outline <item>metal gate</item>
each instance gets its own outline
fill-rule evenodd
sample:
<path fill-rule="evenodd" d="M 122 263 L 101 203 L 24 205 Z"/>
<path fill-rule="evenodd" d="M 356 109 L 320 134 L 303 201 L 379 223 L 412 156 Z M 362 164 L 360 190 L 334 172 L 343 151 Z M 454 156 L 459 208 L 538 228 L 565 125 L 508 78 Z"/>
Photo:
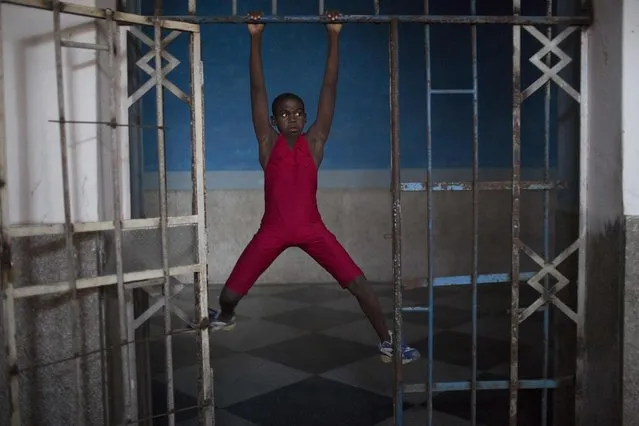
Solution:
<path fill-rule="evenodd" d="M 72 393 L 63 397 L 70 402 L 66 415 L 69 424 L 151 424 L 152 418 L 140 418 L 138 411 L 138 368 L 145 365 L 136 360 L 136 330 L 157 311 L 164 307 L 164 339 L 166 350 L 167 411 L 164 415 L 170 424 L 175 424 L 176 415 L 172 375 L 172 335 L 191 332 L 197 335 L 199 365 L 198 406 L 201 424 L 214 424 L 212 378 L 209 353 L 207 277 L 207 247 L 205 213 L 205 186 L 201 47 L 199 25 L 136 15 L 56 1 L 16 0 L 1 3 L 52 11 L 58 105 L 58 115 L 50 126 L 58 126 L 62 172 L 64 223 L 21 226 L 8 222 L 7 185 L 12 185 L 12 178 L 6 171 L 5 147 L 18 141 L 5 141 L 5 110 L 3 104 L 0 136 L 3 157 L 2 172 L 2 277 L 4 330 L 9 403 L 6 412 L 14 426 L 36 421 L 27 415 L 42 408 L 33 405 L 25 388 L 37 386 L 25 379 L 33 371 L 54 365 L 74 364 L 70 372 L 76 378 Z M 118 129 L 134 125 L 119 117 L 116 96 L 120 74 L 117 56 L 124 39 L 120 27 L 151 48 L 138 64 L 151 78 L 126 100 L 126 111 L 152 88 L 156 89 L 157 123 L 144 125 L 157 130 L 160 190 L 159 217 L 143 219 L 123 219 L 122 155 L 129 155 L 123 151 Z M 73 220 L 68 153 L 68 124 L 107 126 L 109 137 L 113 185 L 112 220 L 97 222 L 78 222 Z M 191 113 L 193 203 L 191 216 L 168 217 L 165 157 L 165 132 L 163 112 L 163 87 L 189 105 Z M 87 49 L 104 53 L 108 63 L 107 74 L 111 81 L 109 92 L 109 119 L 84 122 L 65 116 L 65 79 L 63 73 L 63 53 L 64 48 Z M 70 294 L 71 352 L 61 359 L 31 362 L 22 350 L 24 336 L 20 304 L 28 300 Z M 18 253 L 25 241 L 47 237 L 64 238 L 64 256 L 58 269 L 66 269 L 58 282 L 32 283 L 25 274 L 19 256 L 32 256 Z M 102 388 L 105 405 L 103 419 L 87 418 L 86 407 L 91 397 L 83 394 L 87 372 L 83 371 L 85 359 L 94 355 L 110 358 L 100 366 L 112 369 Z M 109 293 L 117 301 L 109 312 L 97 312 L 106 336 L 98 348 L 86 351 L 80 321 L 85 321 L 87 315 L 81 313 L 84 294 L 100 288 L 102 308 L 108 311 Z M 62 39 L 61 14 L 70 14 L 104 21 L 106 29 L 106 43 L 91 44 Z M 130 268 L 125 245 L 137 234 L 159 230 L 160 265 L 153 268 Z M 189 37 L 191 90 L 187 95 L 164 78 L 177 64 L 165 50 L 167 45 L 182 34 Z M 179 227 L 186 227 L 194 234 L 193 251 L 188 262 L 176 265 L 170 259 L 169 233 Z M 193 273 L 195 286 L 195 325 L 171 300 L 184 286 L 174 284 L 173 277 Z M 78 239 L 95 239 L 101 270 L 95 274 L 78 276 Z M 152 287 L 160 288 L 155 301 L 144 313 L 134 315 L 134 292 L 140 289 L 151 292 Z M 187 322 L 181 327 L 171 326 L 172 312 Z M 154 28 L 154 36 L 150 37 L 140 30 L 140 26 Z M 109 339 L 109 316 L 116 331 Z M 0 83 L 0 99 L 4 101 L 4 86 Z M 162 30 L 170 30 L 169 36 L 163 38 Z M 147 64 L 153 58 L 154 66 Z"/>
<path fill-rule="evenodd" d="M 551 87 L 553 83 L 578 104 L 581 118 L 580 145 L 587 143 L 583 120 L 587 111 L 587 95 L 585 91 L 586 55 L 581 55 L 581 88 L 576 88 L 558 74 L 572 59 L 558 46 L 572 34 L 581 34 L 581 52 L 585 51 L 587 39 L 584 30 L 591 22 L 590 16 L 557 16 L 552 0 L 548 0 L 546 16 L 522 15 L 522 0 L 513 0 L 511 16 L 480 16 L 476 14 L 476 0 L 469 0 L 472 14 L 463 16 L 429 15 L 429 0 L 424 1 L 425 15 L 381 15 L 379 0 L 373 0 L 371 15 L 344 15 L 339 20 L 345 23 L 376 23 L 389 25 L 389 71 L 391 146 L 392 240 L 394 302 L 394 334 L 402 337 L 402 312 L 426 312 L 428 316 L 428 366 L 422 383 L 406 383 L 400 358 L 394 360 L 395 425 L 404 425 L 403 402 L 406 393 L 426 393 L 428 409 L 424 424 L 433 425 L 433 395 L 445 392 L 470 391 L 471 424 L 477 425 L 477 393 L 508 389 L 510 426 L 518 425 L 518 397 L 521 389 L 536 389 L 542 392 L 542 424 L 549 424 L 549 392 L 575 380 L 574 373 L 559 377 L 551 366 L 551 332 L 555 315 L 564 315 L 576 324 L 576 333 L 583 331 L 582 296 L 576 309 L 563 301 L 556 294 L 572 282 L 559 267 L 571 255 L 579 252 L 579 263 L 583 266 L 583 225 L 580 221 L 577 238 L 564 243 L 556 256 L 552 256 L 550 194 L 571 184 L 574 192 L 584 191 L 585 173 L 577 180 L 561 181 L 551 177 L 549 156 Z M 25 369 L 38 367 L 22 365 L 17 353 L 15 303 L 24 298 L 54 293 L 69 292 L 73 295 L 73 308 L 78 310 L 77 293 L 85 289 L 115 285 L 118 294 L 119 344 L 122 362 L 121 374 L 125 416 L 121 423 L 138 422 L 136 404 L 134 330 L 141 319 L 132 317 L 131 289 L 162 282 L 163 298 L 155 307 L 155 311 L 164 305 L 167 359 L 168 413 L 169 424 L 175 423 L 171 374 L 171 297 L 174 291 L 170 283 L 170 276 L 191 272 L 196 273 L 196 311 L 200 366 L 199 397 L 200 425 L 214 424 L 212 381 L 206 318 L 207 314 L 204 158 L 199 24 L 244 24 L 248 18 L 237 15 L 237 0 L 232 0 L 233 16 L 196 17 L 194 0 L 189 1 L 190 16 L 166 16 L 159 19 L 42 0 L 6 0 L 2 2 L 51 10 L 58 30 L 61 12 L 107 20 L 110 29 L 108 46 L 85 46 L 64 42 L 56 30 L 56 52 L 58 59 L 63 46 L 108 50 L 113 64 L 115 24 L 154 26 L 156 38 L 152 41 L 136 30 L 131 30 L 144 42 L 154 47 L 155 70 L 162 68 L 163 49 L 176 35 L 162 39 L 161 28 L 190 32 L 192 90 L 190 96 L 180 96 L 163 77 L 165 70 L 158 75 L 149 67 L 148 72 L 158 89 L 165 87 L 189 103 L 192 109 L 194 201 L 193 216 L 167 218 L 166 184 L 163 144 L 162 90 L 157 90 L 158 120 L 158 149 L 160 153 L 160 218 L 123 221 L 118 197 L 114 197 L 114 221 L 94 223 L 72 223 L 69 212 L 68 175 L 64 174 L 65 196 L 65 224 L 15 227 L 6 222 L 6 184 L 3 188 L 3 254 L 2 259 L 5 323 L 10 379 L 12 424 L 20 425 L 20 376 Z M 503 181 L 479 180 L 479 154 L 480 146 L 478 108 L 477 25 L 499 25 L 512 26 L 512 171 L 510 179 Z M 64 282 L 20 287 L 12 280 L 11 247 L 16 239 L 42 235 L 64 235 L 69 265 L 74 259 L 73 237 L 81 233 L 98 233 L 113 229 L 117 273 L 106 277 L 78 278 L 71 274 Z M 400 175 L 399 146 L 399 23 L 424 23 L 428 108 L 426 145 L 428 165 L 424 182 L 403 182 Z M 436 382 L 433 375 L 434 355 L 433 325 L 436 320 L 436 288 L 455 285 L 468 286 L 472 295 L 472 377 L 464 381 Z M 472 177 L 470 181 L 440 182 L 433 179 L 432 169 L 431 100 L 436 96 L 470 96 L 473 104 Z M 433 259 L 434 252 L 433 231 L 437 226 L 433 219 L 434 194 L 442 191 L 460 191 L 472 194 L 472 270 L 463 277 L 439 277 Z M 478 286 L 507 284 L 510 295 L 510 371 L 508 380 L 483 380 L 478 377 Z M 402 280 L 402 231 L 401 192 L 424 191 L 428 207 L 428 276 L 410 286 L 427 288 L 428 300 L 424 306 L 403 306 L 402 295 L 408 284 Z M 478 271 L 479 202 L 482 191 L 509 191 L 511 195 L 511 270 L 482 275 Z M 452 90 L 439 89 L 431 83 L 431 25 L 455 24 L 471 26 L 473 86 Z M 522 104 L 538 90 L 545 90 L 544 150 L 545 154 L 543 178 L 535 180 L 522 180 L 521 130 Z M 154 227 L 162 232 L 162 269 L 125 274 L 122 265 L 122 234 L 128 231 Z M 520 325 L 537 311 L 543 312 L 543 374 L 533 379 L 519 379 Z M 521 237 L 521 191 L 541 191 L 544 195 L 543 253 L 537 254 Z M 182 267 L 170 267 L 168 262 L 167 231 L 168 227 L 188 224 L 197 227 L 197 263 Z M 525 88 L 521 79 L 521 40 L 524 33 L 533 36 L 543 47 L 529 59 L 541 72 L 541 77 Z M 261 18 L 268 23 L 324 23 L 324 0 L 319 0 L 317 16 L 277 16 L 277 0 L 272 0 L 272 15 Z M 65 153 L 65 120 L 60 60 L 56 60 L 60 106 L 60 140 Z M 521 280 L 539 294 L 529 306 L 520 304 Z M 540 267 L 535 272 L 521 271 L 522 253 Z M 574 273 L 573 294 L 583 295 L 583 278 Z M 113 141 L 114 159 L 119 157 L 119 147 L 114 132 Z M 76 341 L 73 359 L 79 360 L 82 355 Z M 114 115 L 112 120 L 103 124 L 114 129 L 118 124 Z M 561 59 L 552 65 L 551 52 Z M 584 214 L 583 202 L 579 208 L 580 220 Z M 114 176 L 118 175 L 117 160 L 114 164 Z M 397 353 L 401 339 L 395 339 Z M 550 275 L 558 282 L 551 286 Z"/>

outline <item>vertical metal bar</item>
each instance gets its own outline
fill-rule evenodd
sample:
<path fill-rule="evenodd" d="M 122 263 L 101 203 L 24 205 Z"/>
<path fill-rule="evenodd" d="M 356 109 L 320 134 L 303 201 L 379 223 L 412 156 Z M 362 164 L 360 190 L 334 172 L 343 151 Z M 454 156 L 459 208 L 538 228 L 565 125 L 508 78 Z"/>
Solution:
<path fill-rule="evenodd" d="M 76 392 L 76 419 L 80 425 L 84 423 L 83 414 L 84 414 L 82 384 L 82 374 L 78 325 L 80 312 L 77 291 L 73 229 L 71 214 L 71 208 L 68 155 L 65 116 L 64 82 L 63 80 L 60 5 L 59 0 L 53 0 L 53 16 L 54 38 L 55 62 L 59 124 L 59 132 L 61 156 L 65 235 L 65 243 L 67 267 L 67 276 L 71 289 L 71 319 L 72 351 L 75 358 Z"/>
<path fill-rule="evenodd" d="M 278 4 L 277 0 L 272 0 L 271 3 L 271 11 L 272 15 L 276 16 L 278 12 Z"/>
<path fill-rule="evenodd" d="M 545 117 L 544 140 L 544 182 L 550 181 L 550 114 L 551 92 L 551 80 L 545 83 L 544 113 Z M 550 307 L 545 303 L 543 313 L 543 348 L 544 352 L 543 356 L 542 375 L 543 379 L 548 379 L 550 343 Z M 544 243 L 543 254 L 545 263 L 549 263 L 550 257 L 550 194 L 549 190 L 544 190 L 543 197 Z M 548 422 L 548 388 L 542 389 L 541 413 L 541 426 L 547 426 Z M 553 13 L 553 4 L 552 0 L 547 0 L 547 6 L 546 15 L 550 17 Z M 549 275 L 546 275 L 543 282 L 544 288 L 548 291 L 550 287 Z M 545 58 L 545 64 L 549 69 L 551 66 L 551 55 L 549 52 Z M 552 26 L 548 26 L 546 34 L 549 40 L 552 40 Z"/>
<path fill-rule="evenodd" d="M 133 409 L 135 399 L 132 394 L 132 390 L 138 387 L 133 385 L 137 377 L 132 370 L 135 369 L 135 358 L 131 359 L 131 348 L 127 342 L 131 340 L 133 329 L 129 323 L 129 311 L 126 306 L 127 299 L 124 285 L 122 247 L 122 209 L 121 202 L 122 180 L 121 148 L 116 125 L 111 127 L 110 131 L 111 137 L 111 145 L 113 184 L 113 208 L 114 242 L 116 266 L 119 322 L 122 366 L 122 377 L 125 421 L 127 422 L 137 418 L 136 410 Z M 117 110 L 116 87 L 119 81 L 118 65 L 116 61 L 116 49 L 115 45 L 116 25 L 113 21 L 113 14 L 112 10 L 107 10 L 106 19 L 108 43 L 108 63 L 110 76 L 109 111 L 111 123 L 117 123 Z"/>
<path fill-rule="evenodd" d="M 163 77 L 161 53 L 162 44 L 162 31 L 160 20 L 156 19 L 154 26 L 155 32 L 154 41 L 156 84 L 156 111 L 158 131 L 157 135 L 159 170 L 160 208 L 161 240 L 161 250 L 164 281 L 163 285 L 164 303 L 165 347 L 166 352 L 167 408 L 169 426 L 175 426 L 175 417 L 174 394 L 171 325 L 171 283 L 169 269 L 168 236 L 168 224 L 166 168 L 163 98 Z"/>
<path fill-rule="evenodd" d="M 373 0 L 374 6 L 374 13 L 375 15 L 379 15 L 380 13 L 380 0 Z"/>
<path fill-rule="evenodd" d="M 237 15 L 238 7 L 238 0 L 232 0 L 232 14 L 233 16 Z"/>
<path fill-rule="evenodd" d="M 512 77 L 513 89 L 513 119 L 512 174 L 512 225 L 511 229 L 512 237 L 511 272 L 511 321 L 510 362 L 509 404 L 510 408 L 509 421 L 510 426 L 517 426 L 518 390 L 519 385 L 518 370 L 519 310 L 520 251 L 518 246 L 520 231 L 520 190 L 521 168 L 521 104 L 522 100 L 521 93 L 521 26 L 513 26 L 513 73 Z M 513 14 L 518 17 L 521 13 L 521 0 L 513 0 Z"/>
<path fill-rule="evenodd" d="M 587 295 L 586 276 L 587 249 L 586 238 L 587 229 L 588 181 L 588 167 L 590 152 L 590 136 L 588 130 L 590 117 L 589 112 L 589 92 L 590 80 L 588 65 L 590 32 L 591 28 L 581 28 L 581 46 L 580 53 L 581 57 L 580 70 L 580 149 L 579 180 L 579 231 L 580 247 L 578 257 L 577 308 L 577 341 L 576 380 L 575 387 L 577 395 L 584 389 L 584 380 L 586 375 L 585 330 L 585 323 Z"/>
<path fill-rule="evenodd" d="M 0 230 L 1 234 L 0 259 L 0 277 L 3 295 L 2 299 L 4 332 L 6 337 L 6 370 L 9 394 L 9 409 L 10 425 L 15 426 L 22 425 L 20 407 L 20 395 L 16 333 L 15 302 L 13 290 L 13 283 L 10 274 L 11 263 L 10 242 L 4 228 L 9 226 L 8 195 L 6 145 L 4 88 L 4 63 L 2 13 L 3 6 L 0 4 L 0 169 Z"/>
<path fill-rule="evenodd" d="M 433 239 L 433 210 L 432 206 L 433 202 L 432 180 L 432 86 L 430 36 L 430 26 L 425 24 L 425 37 L 424 41 L 425 53 L 426 80 L 427 126 L 426 138 L 427 152 L 427 167 L 426 178 L 427 186 L 426 190 L 427 208 L 427 271 L 428 293 L 428 338 L 427 361 L 427 426 L 432 426 L 433 422 L 433 410 L 432 406 L 433 398 L 433 388 L 434 336 L 434 317 L 435 311 L 434 296 Z M 429 15 L 429 0 L 424 0 L 424 15 Z"/>
<path fill-rule="evenodd" d="M 323 15 L 324 14 L 325 6 L 325 0 L 319 0 L 318 5 L 319 6 L 318 9 L 319 9 L 318 11 L 319 15 Z"/>
<path fill-rule="evenodd" d="M 206 226 L 206 191 L 205 168 L 205 141 L 204 137 L 202 79 L 203 73 L 201 57 L 201 34 L 197 32 L 191 34 L 191 49 L 192 115 L 193 161 L 194 165 L 195 187 L 194 196 L 196 201 L 193 213 L 197 215 L 197 239 L 198 261 L 200 269 L 195 286 L 197 318 L 200 325 L 198 333 L 198 354 L 200 370 L 199 372 L 198 401 L 200 408 L 200 426 L 215 426 L 213 379 L 213 372 L 210 362 L 210 344 L 208 328 L 203 326 L 208 322 L 208 287 L 207 283 L 208 245 Z"/>
<path fill-rule="evenodd" d="M 391 140 L 392 208 L 392 259 L 394 296 L 393 355 L 394 387 L 394 410 L 395 426 L 403 426 L 403 410 L 402 345 L 403 334 L 402 329 L 402 316 L 401 312 L 402 302 L 401 240 L 401 197 L 400 158 L 400 135 L 399 128 L 400 124 L 399 109 L 399 40 L 398 21 L 393 19 L 390 23 L 389 48 L 390 81 L 389 85 Z"/>
<path fill-rule="evenodd" d="M 477 422 L 477 351 L 478 291 L 477 287 L 478 267 L 478 244 L 479 222 L 479 191 L 478 187 L 479 175 L 479 156 L 478 113 L 478 81 L 477 58 L 477 26 L 472 24 L 471 29 L 473 92 L 472 97 L 473 111 L 472 151 L 473 161 L 472 180 L 473 190 L 472 194 L 473 214 L 473 220 L 472 227 L 473 231 L 472 244 L 472 272 L 471 277 L 472 307 L 472 364 L 471 368 L 472 372 L 471 385 L 471 425 L 476 426 Z M 476 15 L 476 0 L 471 0 L 471 14 Z"/>

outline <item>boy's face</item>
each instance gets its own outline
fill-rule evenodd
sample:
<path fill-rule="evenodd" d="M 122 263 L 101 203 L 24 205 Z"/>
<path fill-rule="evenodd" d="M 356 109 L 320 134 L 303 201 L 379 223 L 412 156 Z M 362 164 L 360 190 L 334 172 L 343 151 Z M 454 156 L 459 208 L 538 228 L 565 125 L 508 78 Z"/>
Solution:
<path fill-rule="evenodd" d="M 306 115 L 303 104 L 298 99 L 285 99 L 276 106 L 276 115 L 272 119 L 273 125 L 277 127 L 278 131 L 285 136 L 297 136 L 302 133 L 306 124 Z"/>

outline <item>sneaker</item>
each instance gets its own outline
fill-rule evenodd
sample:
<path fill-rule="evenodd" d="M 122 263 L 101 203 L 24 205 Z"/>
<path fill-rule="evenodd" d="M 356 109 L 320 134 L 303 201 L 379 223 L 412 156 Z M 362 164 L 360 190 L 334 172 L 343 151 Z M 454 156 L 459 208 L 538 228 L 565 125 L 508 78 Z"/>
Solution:
<path fill-rule="evenodd" d="M 386 341 L 378 343 L 378 347 L 380 352 L 380 357 L 383 363 L 388 363 L 392 362 L 393 352 L 393 345 L 392 341 Z M 403 343 L 401 348 L 402 350 L 402 363 L 407 364 L 412 362 L 418 360 L 421 356 L 418 350 L 407 345 Z M 392 340 L 392 334 L 390 339 Z"/>
<path fill-rule="evenodd" d="M 219 315 L 219 312 L 213 309 L 209 309 L 209 318 L 210 330 L 213 332 L 221 330 L 226 331 L 230 331 L 234 329 L 236 324 L 235 315 L 230 319 L 226 321 L 222 321 L 218 319 Z"/>

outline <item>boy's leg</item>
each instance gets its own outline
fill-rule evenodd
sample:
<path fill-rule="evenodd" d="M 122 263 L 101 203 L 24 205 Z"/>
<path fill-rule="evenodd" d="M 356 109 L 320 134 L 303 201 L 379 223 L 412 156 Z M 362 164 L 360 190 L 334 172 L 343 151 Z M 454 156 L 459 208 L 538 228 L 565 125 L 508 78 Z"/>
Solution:
<path fill-rule="evenodd" d="M 261 275 L 286 248 L 286 243 L 275 230 L 260 228 L 244 250 L 235 265 L 219 297 L 220 311 L 212 325 L 213 330 L 223 329 L 230 330 L 234 325 L 234 310 L 238 303 L 247 293 Z"/>
<path fill-rule="evenodd" d="M 355 296 L 362 310 L 377 333 L 380 340 L 379 349 L 385 362 L 392 358 L 392 340 L 376 294 L 361 270 L 331 232 L 323 225 L 313 230 L 304 240 L 300 247 L 334 277 L 342 287 L 346 289 Z M 412 362 L 420 357 L 419 351 L 403 345 L 403 363 Z"/>

